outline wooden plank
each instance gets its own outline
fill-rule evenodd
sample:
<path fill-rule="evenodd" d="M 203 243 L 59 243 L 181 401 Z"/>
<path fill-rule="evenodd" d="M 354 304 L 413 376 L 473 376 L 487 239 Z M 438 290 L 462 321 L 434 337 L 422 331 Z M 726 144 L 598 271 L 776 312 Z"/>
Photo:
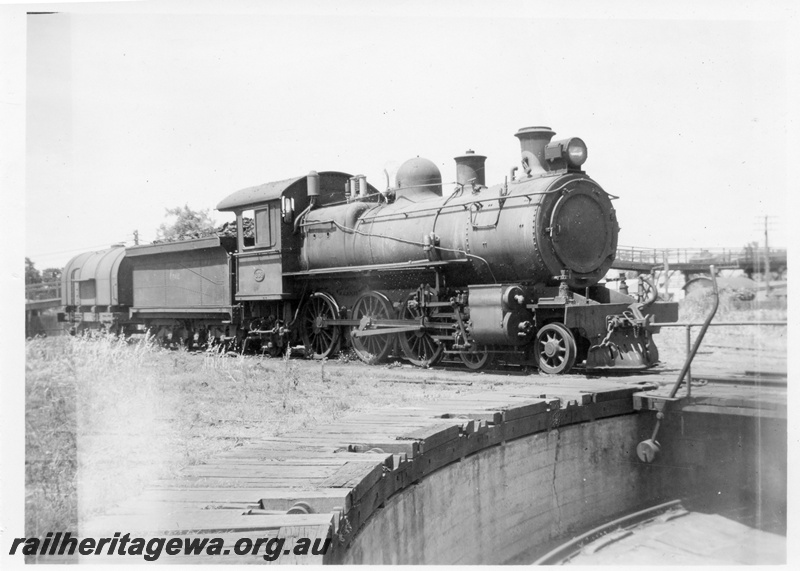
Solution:
<path fill-rule="evenodd" d="M 288 464 L 297 464 L 302 465 L 307 462 L 318 462 L 322 463 L 329 462 L 332 464 L 343 464 L 352 460 L 358 461 L 364 457 L 363 452 L 350 452 L 344 449 L 340 448 L 335 452 L 328 452 L 324 454 L 317 453 L 313 454 L 301 451 L 275 451 L 273 455 L 269 455 L 266 451 L 260 450 L 259 452 L 265 463 L 276 462 L 285 462 Z M 396 442 L 393 438 L 388 442 Z M 248 456 L 241 456 L 246 458 Z"/>
<path fill-rule="evenodd" d="M 264 491 L 257 488 L 200 488 L 192 489 L 183 487 L 174 489 L 164 488 L 155 489 L 151 488 L 146 489 L 138 498 L 143 501 L 180 501 L 186 503 L 201 503 L 212 504 L 239 503 L 244 504 L 257 503 Z"/>
<path fill-rule="evenodd" d="M 300 451 L 275 451 L 271 453 L 260 450 L 239 449 L 236 453 L 221 454 L 209 460 L 205 464 L 212 464 L 226 462 L 234 462 L 253 463 L 260 462 L 271 465 L 277 463 L 287 465 L 321 465 L 325 464 L 336 465 L 348 461 L 347 453 L 333 452 L 323 454 Z"/>
<path fill-rule="evenodd" d="M 365 490 L 358 502 L 354 503 L 353 507 L 347 514 L 347 520 L 350 526 L 350 531 L 345 539 L 346 543 L 350 540 L 375 512 L 381 508 L 387 499 L 395 493 L 411 484 L 412 480 L 410 474 L 394 474 L 389 474 L 378 481 L 370 488 Z"/>
<path fill-rule="evenodd" d="M 343 464 L 320 466 L 305 466 L 236 464 L 220 465 L 211 465 L 207 464 L 185 467 L 184 473 L 198 477 L 228 477 L 237 479 L 253 477 L 264 478 L 291 478 L 298 479 L 326 477 L 337 470 Z"/>
<path fill-rule="evenodd" d="M 468 419 L 483 420 L 495 424 L 499 424 L 503 419 L 503 412 L 500 410 L 489 410 L 485 409 L 479 410 L 472 410 L 465 408 L 450 407 L 451 409 L 455 409 L 455 411 L 443 414 L 440 418 L 458 420 L 466 418 Z"/>
<path fill-rule="evenodd" d="M 430 449 L 414 460 L 413 465 L 414 476 L 418 480 L 440 468 L 461 458 L 465 455 L 466 445 L 466 438 L 461 437 L 456 439 L 452 439 L 435 448 Z"/>
<path fill-rule="evenodd" d="M 169 514 L 161 516 L 148 515 L 142 516 L 132 515 L 110 516 L 101 516 L 93 519 L 81 527 L 80 532 L 81 536 L 103 536 L 108 532 L 113 533 L 122 530 L 129 532 L 169 533 L 171 534 L 199 532 L 205 533 L 231 531 L 252 531 L 273 530 L 288 525 L 331 525 L 334 514 L 284 515 L 242 515 L 238 513 L 229 513 L 229 510 L 198 510 L 177 514 Z"/>
<path fill-rule="evenodd" d="M 222 467 L 227 466 L 246 471 L 251 470 L 262 470 L 265 472 L 284 470 L 288 473 L 306 470 L 314 471 L 329 468 L 335 468 L 344 464 L 349 460 L 343 459 L 318 459 L 314 458 L 300 459 L 296 459 L 293 461 L 285 461 L 281 459 L 258 459 L 244 458 L 213 459 L 206 463 L 193 465 L 191 468 L 213 467 Z"/>
<path fill-rule="evenodd" d="M 524 403 L 509 405 L 503 408 L 503 422 L 507 422 L 526 417 L 540 414 L 558 406 L 558 399 L 537 399 L 532 401 L 525 401 Z"/>
<path fill-rule="evenodd" d="M 672 403 L 680 401 L 680 397 L 670 398 L 667 393 L 663 394 L 644 392 L 635 392 L 632 396 L 634 410 L 656 410 L 664 403 Z"/>
<path fill-rule="evenodd" d="M 408 487 L 415 481 L 414 462 L 410 461 L 402 464 L 396 469 L 384 475 L 384 480 L 390 480 L 392 481 L 386 484 L 387 489 L 400 490 Z"/>
<path fill-rule="evenodd" d="M 352 489 L 352 497 L 354 502 L 358 501 L 365 490 L 374 485 L 382 476 L 384 472 L 384 466 L 380 464 L 371 465 L 360 463 L 348 463 L 343 466 L 333 474 L 319 483 L 320 487 L 341 488 L 348 488 Z"/>
<path fill-rule="evenodd" d="M 503 440 L 508 441 L 532 434 L 549 430 L 551 425 L 551 413 L 545 412 L 541 412 L 537 414 L 525 416 L 514 420 L 504 422 L 501 426 L 503 430 Z"/>
<path fill-rule="evenodd" d="M 224 477 L 199 477 L 197 478 L 187 478 L 179 481 L 181 487 L 189 488 L 196 487 L 219 487 L 226 486 L 246 488 L 258 487 L 261 488 L 289 488 L 293 489 L 314 487 L 324 480 L 324 478 L 290 479 L 284 478 L 264 478 L 252 477 L 236 479 L 232 479 Z M 174 481 L 170 481 L 165 483 L 169 488 L 175 488 L 178 482 Z"/>
<path fill-rule="evenodd" d="M 490 447 L 499 444 L 505 440 L 505 424 L 499 425 L 491 425 L 487 426 L 485 431 L 477 432 L 464 436 L 464 443 L 463 454 L 466 456 L 473 453 Z"/>
<path fill-rule="evenodd" d="M 398 440 L 418 440 L 420 453 L 424 454 L 426 450 L 435 448 L 448 441 L 458 438 L 460 431 L 459 424 L 452 423 L 442 423 L 410 432 L 398 437 Z"/>
<path fill-rule="evenodd" d="M 586 406 L 590 416 L 590 420 L 603 418 L 625 414 L 634 413 L 633 402 L 631 397 L 615 400 L 603 401 Z"/>
<path fill-rule="evenodd" d="M 377 448 L 382 450 L 386 453 L 395 454 L 403 454 L 409 457 L 413 457 L 419 454 L 419 443 L 415 441 L 389 440 L 370 440 L 363 442 L 354 442 L 348 445 L 348 449 L 363 456 L 370 450 Z"/>
<path fill-rule="evenodd" d="M 139 496 L 125 501 L 105 511 L 105 515 L 121 515 L 168 514 L 201 510 L 229 510 L 241 514 L 250 509 L 262 508 L 259 502 L 245 503 L 222 503 L 194 502 L 190 503 L 177 501 L 152 501 L 144 500 Z"/>
<path fill-rule="evenodd" d="M 407 431 L 409 427 L 406 425 L 402 426 L 398 425 L 384 425 L 380 427 L 375 425 L 364 424 L 353 427 L 325 427 L 324 433 L 330 436 L 342 436 L 347 438 L 351 438 L 355 435 L 360 435 L 371 434 L 375 436 L 395 435 L 400 431 Z M 425 425 L 418 427 L 424 429 Z"/>
<path fill-rule="evenodd" d="M 640 392 L 642 388 L 636 387 L 637 388 L 625 387 L 627 388 L 613 389 L 608 389 L 600 391 L 585 391 L 591 393 L 591 402 L 597 403 L 622 399 L 627 397 L 630 398 L 634 392 Z"/>
<path fill-rule="evenodd" d="M 279 531 L 278 537 L 284 539 L 283 551 L 278 560 L 274 563 L 283 565 L 286 564 L 313 564 L 320 565 L 323 563 L 324 555 L 313 555 L 310 550 L 306 555 L 298 555 L 294 553 L 297 539 L 306 538 L 311 540 L 312 548 L 318 541 L 319 548 L 322 549 L 326 539 L 331 536 L 331 526 L 292 525 L 283 527 Z M 333 541 L 329 542 L 332 546 Z"/>
<path fill-rule="evenodd" d="M 307 441 L 313 441 L 325 444 L 330 447 L 329 451 L 332 452 L 341 447 L 351 442 L 368 441 L 375 439 L 392 439 L 398 434 L 402 434 L 402 428 L 390 434 L 383 435 L 372 432 L 366 431 L 343 434 L 329 433 L 320 433 L 307 436 Z"/>
<path fill-rule="evenodd" d="M 570 401 L 562 404 L 561 408 L 557 410 L 553 410 L 550 414 L 551 417 L 550 428 L 556 428 L 582 422 L 589 420 L 589 415 L 587 407 L 580 406 L 574 401 Z"/>
<path fill-rule="evenodd" d="M 303 502 L 309 505 L 314 513 L 325 513 L 332 512 L 337 509 L 346 512 L 350 510 L 352 506 L 352 495 L 349 489 L 341 488 L 336 488 L 332 489 L 323 488 L 320 490 L 334 490 L 341 495 L 324 497 L 316 496 L 310 491 L 305 496 L 298 494 L 293 497 L 280 497 L 279 490 L 270 490 L 270 496 L 261 499 L 260 504 L 263 509 L 282 509 L 288 511 L 292 506 L 298 502 Z"/>

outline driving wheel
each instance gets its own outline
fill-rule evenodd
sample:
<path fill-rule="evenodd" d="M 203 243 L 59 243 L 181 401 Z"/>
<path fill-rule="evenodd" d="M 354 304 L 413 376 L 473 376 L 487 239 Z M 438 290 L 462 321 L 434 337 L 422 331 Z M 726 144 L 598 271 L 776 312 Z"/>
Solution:
<path fill-rule="evenodd" d="M 435 341 L 429 333 L 423 330 L 399 333 L 399 342 L 405 356 L 412 364 L 422 367 L 431 367 L 440 361 L 444 353 L 444 345 Z M 417 294 L 412 292 L 405 300 L 400 311 L 400 319 L 420 322 L 423 315 L 428 313 L 419 307 L 416 302 Z M 431 301 L 435 299 L 434 295 L 430 292 L 425 292 L 426 300 Z"/>
<path fill-rule="evenodd" d="M 360 325 L 351 327 L 351 340 L 353 348 L 360 359 L 368 364 L 375 364 L 386 358 L 391 350 L 394 340 L 394 334 L 381 334 L 362 336 L 352 335 L 356 331 L 370 331 L 375 329 L 375 321 L 392 319 L 393 309 L 391 302 L 384 294 L 377 292 L 367 292 L 358 298 L 351 313 L 351 318 L 361 321 Z"/>

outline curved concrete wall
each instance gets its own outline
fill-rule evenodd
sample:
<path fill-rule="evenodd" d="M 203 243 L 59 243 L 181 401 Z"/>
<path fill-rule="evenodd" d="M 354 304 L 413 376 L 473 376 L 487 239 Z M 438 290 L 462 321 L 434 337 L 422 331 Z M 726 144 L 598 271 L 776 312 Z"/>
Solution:
<path fill-rule="evenodd" d="M 526 562 L 537 545 L 539 551 L 556 538 L 585 527 L 596 525 L 610 517 L 643 505 L 665 500 L 665 472 L 639 462 L 635 453 L 636 443 L 647 437 L 653 423 L 641 415 L 627 415 L 593 422 L 571 425 L 521 438 L 483 450 L 438 470 L 389 499 L 367 522 L 342 555 L 341 563 L 375 564 L 489 564 Z"/>

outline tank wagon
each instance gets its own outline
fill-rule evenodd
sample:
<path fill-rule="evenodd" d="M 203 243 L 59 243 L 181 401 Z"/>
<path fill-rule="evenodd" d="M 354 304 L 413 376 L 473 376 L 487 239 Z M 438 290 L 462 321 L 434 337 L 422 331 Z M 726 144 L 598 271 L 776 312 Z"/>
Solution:
<path fill-rule="evenodd" d="M 218 237 L 109 250 L 120 262 L 108 269 L 121 294 L 117 305 L 109 304 L 103 322 L 123 330 L 149 328 L 160 337 L 192 343 L 227 342 L 241 349 L 278 353 L 288 344 L 303 342 L 308 356 L 322 360 L 350 347 L 365 362 L 374 364 L 394 354 L 425 368 L 448 356 L 462 361 L 470 370 L 485 367 L 495 359 L 537 367 L 546 373 L 566 373 L 577 364 L 589 369 L 639 370 L 653 366 L 659 359 L 653 336 L 661 323 L 677 320 L 677 304 L 657 301 L 657 293 L 646 278 L 640 278 L 636 296 L 619 293 L 600 283 L 615 259 L 619 227 L 611 196 L 581 169 L 589 152 L 579 137 L 553 141 L 554 132 L 546 127 L 527 127 L 515 133 L 521 144 L 521 162 L 500 185 L 487 186 L 484 174 L 485 157 L 470 151 L 456 158 L 456 183 L 445 185 L 436 164 L 419 157 L 408 160 L 398 170 L 394 187 L 379 191 L 362 176 L 328 170 L 239 190 L 221 201 L 216 209 L 236 214 L 237 239 Z M 63 272 L 64 320 L 92 323 L 80 309 L 98 308 L 74 297 L 75 267 L 79 285 L 92 255 L 74 258 Z M 250 236 L 244 229 L 250 219 L 254 230 Z"/>

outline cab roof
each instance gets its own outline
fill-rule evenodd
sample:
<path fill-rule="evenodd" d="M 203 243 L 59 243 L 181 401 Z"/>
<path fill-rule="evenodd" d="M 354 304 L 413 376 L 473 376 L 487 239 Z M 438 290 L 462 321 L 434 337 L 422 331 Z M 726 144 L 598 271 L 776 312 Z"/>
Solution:
<path fill-rule="evenodd" d="M 307 176 L 302 176 L 267 183 L 238 190 L 221 201 L 215 208 L 219 211 L 237 211 L 273 200 L 280 199 L 293 185 L 305 186 Z M 342 181 L 352 176 L 346 173 L 335 171 L 318 172 L 323 193 L 328 182 Z M 344 194 L 344 186 L 338 191 Z"/>

